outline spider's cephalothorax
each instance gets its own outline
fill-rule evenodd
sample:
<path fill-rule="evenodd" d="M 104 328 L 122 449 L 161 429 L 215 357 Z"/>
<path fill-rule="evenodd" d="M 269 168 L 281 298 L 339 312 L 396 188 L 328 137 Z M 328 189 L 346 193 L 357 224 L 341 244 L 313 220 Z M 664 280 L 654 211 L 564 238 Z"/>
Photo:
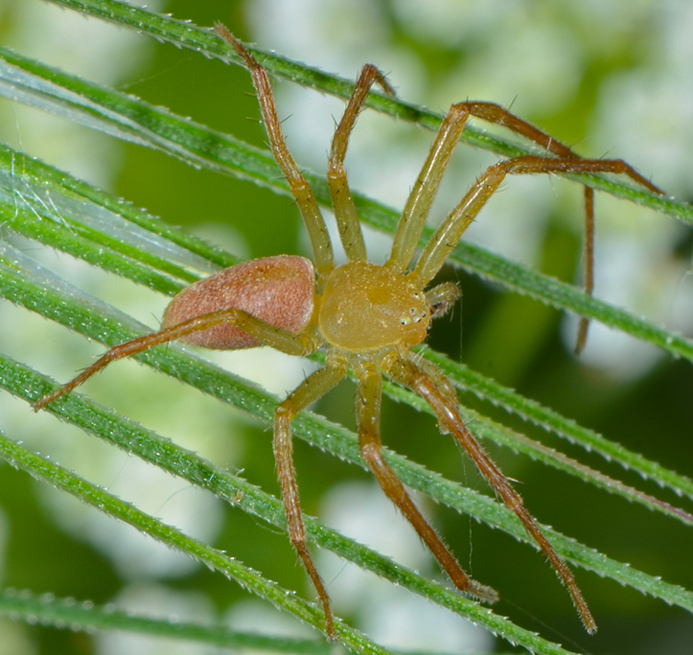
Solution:
<path fill-rule="evenodd" d="M 420 395 L 431 407 L 443 432 L 451 435 L 544 552 L 567 588 L 588 632 L 597 631 L 595 623 L 569 568 L 560 559 L 510 483 L 481 447 L 460 417 L 455 389 L 438 368 L 409 349 L 425 340 L 431 319 L 446 312 L 460 294 L 450 282 L 428 288 L 459 239 L 508 174 L 567 173 L 621 173 L 653 192 L 660 191 L 621 160 L 588 160 L 577 157 L 569 148 L 493 103 L 464 102 L 453 105 L 445 117 L 403 211 L 394 236 L 391 255 L 384 265 L 367 264 L 365 245 L 344 169 L 344 159 L 351 130 L 374 82 L 390 95 L 394 92 L 375 66 L 364 65 L 334 136 L 328 165 L 328 180 L 340 237 L 349 262 L 335 268 L 330 240 L 313 193 L 285 144 L 266 71 L 223 25 L 218 25 L 215 32 L 234 49 L 252 76 L 272 150 L 296 200 L 311 241 L 315 267 L 305 258 L 285 255 L 247 262 L 220 272 L 185 289 L 169 305 L 160 331 L 115 347 L 75 379 L 39 400 L 34 406 L 38 410 L 67 393 L 114 360 L 178 339 L 212 348 L 232 349 L 268 345 L 291 355 L 306 355 L 322 347 L 326 348 L 326 365 L 309 376 L 277 408 L 274 427 L 274 450 L 291 539 L 319 595 L 324 610 L 326 634 L 335 639 L 340 626 L 334 623 L 330 600 L 308 549 L 292 456 L 290 424 L 293 418 L 339 383 L 351 367 L 357 380 L 356 408 L 360 451 L 384 492 L 411 523 L 458 589 L 490 603 L 498 597 L 493 590 L 471 580 L 414 504 L 404 486 L 382 456 L 379 425 L 383 374 Z M 507 127 L 545 149 L 547 157 L 523 156 L 499 162 L 487 169 L 444 220 L 416 261 L 414 257 L 424 224 L 444 173 L 469 115 Z M 585 209 L 587 230 L 586 291 L 591 291 L 593 190 L 585 187 Z M 587 324 L 583 322 L 578 344 L 583 343 Z"/>
<path fill-rule="evenodd" d="M 329 345 L 347 352 L 362 353 L 397 346 L 409 348 L 422 342 L 426 337 L 432 313 L 426 294 L 406 276 L 383 266 L 361 262 L 355 262 L 338 267 L 330 274 L 320 301 L 318 319 L 319 332 Z"/>

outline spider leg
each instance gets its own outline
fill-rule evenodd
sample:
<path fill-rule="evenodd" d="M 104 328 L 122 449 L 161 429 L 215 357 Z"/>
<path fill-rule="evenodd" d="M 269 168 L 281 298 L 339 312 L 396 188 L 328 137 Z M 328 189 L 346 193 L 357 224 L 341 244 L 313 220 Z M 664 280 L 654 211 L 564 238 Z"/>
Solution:
<path fill-rule="evenodd" d="M 530 140 L 560 159 L 581 159 L 570 148 L 513 114 L 505 108 L 494 103 L 484 102 L 466 102 L 461 104 L 468 109 L 470 115 L 494 124 L 501 125 Z M 594 283 L 594 189 L 584 186 L 584 241 L 583 288 L 588 297 L 592 295 Z M 625 175 L 640 186 L 655 194 L 662 195 L 662 191 L 639 173 L 631 166 L 622 160 L 614 160 L 618 163 L 618 173 Z M 587 318 L 581 317 L 577 336 L 576 355 L 584 348 L 589 322 Z"/>
<path fill-rule="evenodd" d="M 327 177 L 341 241 L 349 261 L 366 261 L 366 250 L 359 219 L 354 202 L 349 189 L 344 163 L 349 138 L 359 113 L 363 108 L 371 87 L 375 82 L 389 95 L 396 95 L 381 71 L 371 64 L 366 64 L 360 74 L 346 108 L 334 135 L 330 154 Z"/>
<path fill-rule="evenodd" d="M 584 234 L 583 241 L 584 245 L 583 278 L 583 289 L 585 294 L 592 298 L 594 287 L 594 259 L 595 227 L 594 204 L 594 189 L 585 185 L 584 190 Z M 590 320 L 582 315 L 579 320 L 578 330 L 574 354 L 579 355 L 585 347 Z"/>
<path fill-rule="evenodd" d="M 337 638 L 329 596 L 314 563 L 306 541 L 305 531 L 295 470 L 293 464 L 293 453 L 290 423 L 297 414 L 331 390 L 346 375 L 347 363 L 342 358 L 332 357 L 327 360 L 326 366 L 314 372 L 276 408 L 273 448 L 285 508 L 290 539 L 296 550 L 319 596 L 325 616 L 325 630 L 331 641 Z"/>
<path fill-rule="evenodd" d="M 69 393 L 114 361 L 141 353 L 156 346 L 184 338 L 191 334 L 209 329 L 223 323 L 230 323 L 263 343 L 283 352 L 297 356 L 309 354 L 318 348 L 318 342 L 309 332 L 297 334 L 276 327 L 262 321 L 242 310 L 233 308 L 209 313 L 113 347 L 74 379 L 38 400 L 32 405 L 35 411 L 42 409 L 51 403 Z"/>
<path fill-rule="evenodd" d="M 435 286 L 426 291 L 426 297 L 431 309 L 431 318 L 434 319 L 443 316 L 449 312 L 457 301 L 461 298 L 462 294 L 459 287 L 455 284 L 450 282 L 446 282 Z"/>
<path fill-rule="evenodd" d="M 462 102 L 451 106 L 440 127 L 426 159 L 409 196 L 395 233 L 390 258 L 385 265 L 398 272 L 403 272 L 412 260 L 420 239 L 427 217 L 443 176 L 449 164 L 453 152 L 470 114 Z"/>
<path fill-rule="evenodd" d="M 215 33 L 233 48 L 240 57 L 251 75 L 273 154 L 287 181 L 301 213 L 308 232 L 319 280 L 324 280 L 325 276 L 334 268 L 334 258 L 328 232 L 313 192 L 298 167 L 286 144 L 278 117 L 273 94 L 267 73 L 244 46 L 237 40 L 223 24 L 217 23 Z"/>
<path fill-rule="evenodd" d="M 521 496 L 511 485 L 500 469 L 488 456 L 462 420 L 457 409 L 457 397 L 453 388 L 441 372 L 432 364 L 428 362 L 418 367 L 413 361 L 397 358 L 386 372 L 395 380 L 419 394 L 432 408 L 443 431 L 452 435 L 455 440 L 473 461 L 479 471 L 511 511 L 519 518 L 525 529 L 538 544 L 568 589 L 577 610 L 588 633 L 593 634 L 598 629 L 595 622 L 570 569 L 561 559 L 546 538 L 538 524 L 525 507 Z"/>
<path fill-rule="evenodd" d="M 487 102 L 466 102 L 461 104 L 467 108 L 470 115 L 494 124 L 503 126 L 530 140 L 560 159 L 581 159 L 569 147 L 516 116 L 502 106 Z M 584 186 L 584 240 L 583 289 L 588 296 L 592 296 L 594 284 L 594 190 L 590 187 Z M 639 173 L 631 166 L 622 160 L 613 160 L 618 162 L 618 173 L 625 175 L 640 186 L 655 194 L 662 195 L 662 191 Z M 589 323 L 589 319 L 580 317 L 575 353 L 579 354 L 585 345 Z"/>
<path fill-rule="evenodd" d="M 384 459 L 381 450 L 380 427 L 380 415 L 382 391 L 382 383 L 381 376 L 374 365 L 361 365 L 356 370 L 358 383 L 356 403 L 360 450 L 361 454 L 368 464 L 383 491 L 407 519 L 436 558 L 444 570 L 458 589 L 486 602 L 494 602 L 498 600 L 497 592 L 473 580 L 466 574 L 432 527 L 427 522 L 414 503 L 402 483 Z"/>
<path fill-rule="evenodd" d="M 565 159 L 580 158 L 567 146 L 525 121 L 516 116 L 503 107 L 494 103 L 484 102 L 469 102 L 463 103 L 468 109 L 471 115 L 489 122 L 506 127 L 512 131 L 532 141 L 558 158 Z M 584 186 L 584 240 L 583 289 L 588 296 L 592 296 L 594 285 L 594 231 L 595 227 L 594 212 L 594 190 L 590 187 Z M 578 331 L 575 351 L 578 355 L 585 346 L 589 323 L 589 319 L 581 316 Z M 627 175 L 637 183 L 651 191 L 660 194 L 660 190 L 639 174 L 629 165 L 624 163 L 627 168 Z"/>
<path fill-rule="evenodd" d="M 630 166 L 621 160 L 543 158 L 543 157 L 528 155 L 502 161 L 488 168 L 485 172 L 468 191 L 460 202 L 447 216 L 427 245 L 417 263 L 414 273 L 423 284 L 429 283 L 443 265 L 465 231 L 508 174 L 570 173 L 583 174 L 594 174 L 603 173 L 624 174 Z"/>
<path fill-rule="evenodd" d="M 505 127 L 518 134 L 530 140 L 560 159 L 582 159 L 567 146 L 525 121 L 516 116 L 502 106 L 488 102 L 464 102 L 459 104 L 468 110 L 470 115 L 484 120 L 491 123 Z M 630 165 L 622 160 L 610 160 L 618 163 L 613 171 L 627 176 L 637 184 L 658 195 L 662 195 L 662 191 L 639 173 Z"/>

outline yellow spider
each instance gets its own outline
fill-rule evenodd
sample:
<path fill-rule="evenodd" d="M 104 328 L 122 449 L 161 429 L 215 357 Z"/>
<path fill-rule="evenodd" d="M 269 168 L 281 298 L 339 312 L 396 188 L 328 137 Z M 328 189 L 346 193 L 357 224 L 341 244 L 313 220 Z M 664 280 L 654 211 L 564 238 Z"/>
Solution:
<path fill-rule="evenodd" d="M 497 105 L 483 102 L 454 103 L 445 117 L 400 218 L 389 259 L 382 266 L 368 263 L 360 224 L 343 165 L 350 134 L 374 82 L 389 94 L 394 93 L 381 72 L 372 65 L 364 66 L 334 136 L 329 160 L 328 180 L 341 241 L 349 261 L 336 267 L 327 230 L 314 196 L 286 146 L 266 71 L 224 26 L 218 25 L 215 32 L 234 48 L 250 71 L 275 159 L 283 171 L 302 216 L 311 241 L 314 263 L 298 256 L 279 256 L 247 262 L 227 269 L 188 287 L 174 298 L 166 310 L 160 331 L 115 347 L 76 378 L 34 403 L 37 410 L 66 394 L 111 362 L 176 339 L 216 349 L 235 349 L 266 345 L 298 357 L 325 348 L 326 365 L 312 374 L 277 407 L 274 428 L 274 451 L 291 540 L 317 591 L 324 610 L 326 634 L 336 638 L 330 600 L 307 545 L 292 454 L 290 424 L 294 417 L 337 385 L 351 367 L 357 379 L 356 409 L 360 450 L 384 492 L 410 522 L 460 592 L 491 603 L 498 598 L 495 591 L 471 579 L 414 504 L 404 486 L 382 457 L 379 425 L 383 375 L 420 395 L 433 409 L 442 432 L 449 433 L 474 462 L 480 472 L 537 542 L 567 588 L 588 633 L 596 632 L 596 624 L 569 568 L 558 556 L 510 483 L 469 431 L 459 415 L 456 391 L 439 369 L 410 350 L 425 340 L 432 319 L 447 312 L 460 294 L 452 283 L 428 287 L 465 231 L 508 174 L 569 173 L 623 173 L 652 192 L 660 191 L 621 160 L 588 160 L 579 158 L 567 147 Z M 430 207 L 469 115 L 506 127 L 545 148 L 548 156 L 522 156 L 500 162 L 488 168 L 444 220 L 415 262 L 415 253 Z M 587 234 L 591 234 L 593 219 L 593 189 L 585 187 Z M 586 290 L 592 291 L 592 242 L 587 238 Z M 583 321 L 577 347 L 583 345 L 587 327 Z"/>

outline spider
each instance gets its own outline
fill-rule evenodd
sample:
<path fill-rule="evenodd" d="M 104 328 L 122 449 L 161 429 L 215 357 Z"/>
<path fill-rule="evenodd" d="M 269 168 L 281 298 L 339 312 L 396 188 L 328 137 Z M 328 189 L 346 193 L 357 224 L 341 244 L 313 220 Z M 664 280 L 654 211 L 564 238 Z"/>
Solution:
<path fill-rule="evenodd" d="M 217 349 L 235 349 L 267 345 L 291 355 L 305 356 L 323 347 L 326 351 L 325 366 L 309 376 L 276 408 L 273 447 L 291 541 L 316 590 L 323 608 L 326 635 L 335 640 L 337 633 L 329 597 L 308 548 L 292 456 L 291 420 L 337 385 L 351 368 L 357 380 L 356 409 L 360 451 L 383 491 L 409 521 L 457 588 L 480 601 L 493 602 L 499 598 L 494 590 L 470 578 L 414 504 L 408 492 L 382 456 L 379 424 L 383 375 L 420 395 L 432 408 L 442 432 L 450 434 L 544 552 L 567 589 L 587 631 L 594 634 L 597 626 L 568 566 L 559 557 L 509 481 L 486 454 L 460 417 L 455 389 L 439 369 L 410 350 L 425 340 L 432 319 L 445 314 L 459 297 L 459 290 L 451 282 L 428 287 L 465 231 L 507 175 L 550 173 L 622 173 L 653 193 L 662 193 L 622 160 L 582 160 L 567 147 L 497 105 L 485 102 L 454 103 L 445 117 L 407 201 L 395 233 L 390 257 L 383 266 L 369 263 L 357 213 L 343 168 L 349 137 L 372 86 L 378 84 L 387 95 L 395 93 L 381 72 L 373 65 L 364 65 L 334 135 L 328 166 L 328 180 L 340 237 L 349 262 L 335 267 L 332 246 L 315 197 L 289 151 L 283 137 L 267 72 L 221 23 L 214 30 L 238 54 L 251 75 L 274 157 L 286 178 L 306 226 L 312 247 L 314 264 L 306 258 L 285 255 L 250 261 L 224 270 L 186 288 L 173 299 L 165 311 L 160 331 L 114 347 L 72 380 L 33 404 L 38 411 L 66 394 L 113 361 L 174 340 Z M 427 216 L 454 149 L 470 115 L 505 127 L 546 149 L 547 156 L 520 156 L 490 165 L 446 218 L 418 257 L 414 258 Z M 593 189 L 585 187 L 585 210 L 588 235 L 593 225 Z M 591 292 L 592 237 L 587 239 L 586 291 Z M 586 323 L 582 325 L 577 347 L 584 343 Z"/>

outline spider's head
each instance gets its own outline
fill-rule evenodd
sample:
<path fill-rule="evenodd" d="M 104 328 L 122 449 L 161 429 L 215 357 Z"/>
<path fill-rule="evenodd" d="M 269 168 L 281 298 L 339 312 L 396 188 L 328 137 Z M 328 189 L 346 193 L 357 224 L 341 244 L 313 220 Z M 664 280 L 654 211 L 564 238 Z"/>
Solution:
<path fill-rule="evenodd" d="M 319 325 L 322 335 L 328 343 L 345 351 L 358 352 L 377 350 L 390 346 L 409 348 L 422 342 L 426 337 L 432 313 L 426 294 L 408 280 L 406 275 L 397 273 L 383 266 L 359 262 L 338 267 L 331 274 L 322 297 L 319 312 Z"/>

